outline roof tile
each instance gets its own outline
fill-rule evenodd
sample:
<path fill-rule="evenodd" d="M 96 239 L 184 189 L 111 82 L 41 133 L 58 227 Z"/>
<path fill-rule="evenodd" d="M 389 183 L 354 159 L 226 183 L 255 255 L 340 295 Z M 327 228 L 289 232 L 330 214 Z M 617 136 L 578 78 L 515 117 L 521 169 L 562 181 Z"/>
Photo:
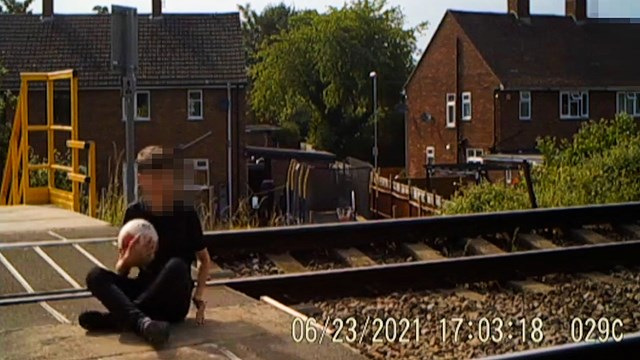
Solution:
<path fill-rule="evenodd" d="M 163 14 L 162 18 L 153 19 L 146 15 L 139 15 L 139 68 L 137 76 L 139 86 L 198 85 L 232 82 L 246 82 L 246 62 L 242 39 L 239 13 L 220 14 Z M 52 20 L 43 20 L 37 15 L 18 15 L 0 14 L 0 63 L 10 72 L 1 80 L 4 88 L 15 88 L 19 87 L 19 72 L 32 71 L 52 71 L 70 68 L 78 70 L 80 86 L 93 87 L 118 87 L 120 83 L 119 76 L 110 70 L 110 15 L 55 15 Z"/>

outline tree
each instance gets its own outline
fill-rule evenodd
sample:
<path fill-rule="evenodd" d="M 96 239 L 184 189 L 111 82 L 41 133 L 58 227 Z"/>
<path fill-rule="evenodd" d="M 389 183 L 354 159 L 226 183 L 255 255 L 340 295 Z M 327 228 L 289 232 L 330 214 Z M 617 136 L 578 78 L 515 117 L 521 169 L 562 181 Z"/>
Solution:
<path fill-rule="evenodd" d="M 640 200 L 640 151 L 640 128 L 633 118 L 625 114 L 620 114 L 611 120 L 590 121 L 584 124 L 571 139 L 558 140 L 550 137 L 539 139 L 538 147 L 544 157 L 544 164 L 532 170 L 532 180 L 539 206 L 548 207 L 571 206 L 636 201 Z M 514 187 L 507 187 L 501 184 L 484 184 L 464 189 L 453 198 L 445 213 L 450 214 L 523 209 L 530 207 L 525 183 Z"/>
<path fill-rule="evenodd" d="M 317 148 L 334 152 L 339 156 L 349 155 L 365 159 L 371 159 L 371 146 L 373 141 L 372 82 L 368 74 L 374 69 L 378 75 L 378 95 L 380 130 L 386 127 L 402 127 L 402 116 L 391 115 L 400 97 L 400 91 L 414 64 L 413 53 L 416 49 L 416 33 L 427 24 L 422 24 L 416 28 L 404 29 L 404 16 L 398 7 L 387 8 L 385 0 L 356 0 L 339 8 L 331 7 L 327 13 L 304 12 L 289 18 L 288 29 L 271 37 L 269 45 L 260 47 L 256 55 L 257 62 L 250 70 L 250 76 L 253 83 L 250 94 L 251 107 L 258 117 L 264 121 L 274 119 L 281 124 L 296 124 L 302 136 Z M 402 139 L 394 138 L 395 144 L 395 152 L 403 153 Z M 380 131 L 380 145 L 389 132 Z M 384 161 L 380 150 L 380 163 Z"/>
<path fill-rule="evenodd" d="M 32 11 L 28 9 L 32 4 L 34 0 L 16 1 L 18 0 L 0 0 L 0 1 L 4 6 L 6 12 L 10 14 L 32 14 Z"/>
<path fill-rule="evenodd" d="M 92 10 L 93 11 L 100 15 L 103 14 L 109 14 L 109 10 L 108 7 L 99 5 L 95 5 Z"/>
<path fill-rule="evenodd" d="M 282 2 L 276 5 L 271 4 L 266 6 L 260 14 L 252 9 L 249 3 L 245 5 L 237 5 L 242 17 L 242 28 L 245 47 L 248 56 L 249 64 L 255 63 L 255 56 L 260 46 L 268 42 L 271 37 L 280 33 L 288 29 L 289 19 L 300 12 Z"/>

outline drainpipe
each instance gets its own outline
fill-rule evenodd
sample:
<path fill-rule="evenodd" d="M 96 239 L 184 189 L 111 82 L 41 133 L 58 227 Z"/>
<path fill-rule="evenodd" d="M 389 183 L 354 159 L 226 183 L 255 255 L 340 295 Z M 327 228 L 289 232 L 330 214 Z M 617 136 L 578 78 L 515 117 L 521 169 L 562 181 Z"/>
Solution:
<path fill-rule="evenodd" d="M 232 206 L 233 204 L 232 193 L 232 140 L 231 117 L 232 113 L 231 92 L 231 86 L 230 82 L 227 82 L 227 172 L 228 180 L 227 178 L 228 186 L 228 204 L 229 218 L 231 218 L 233 212 Z"/>
<path fill-rule="evenodd" d="M 458 106 L 462 103 L 462 97 L 459 91 L 459 73 L 460 61 L 459 57 L 460 39 L 456 36 L 455 49 L 455 94 L 456 103 L 455 101 L 454 120 L 455 127 L 456 155 L 456 163 L 463 163 L 464 161 L 461 156 L 463 152 L 461 138 L 462 138 L 461 129 L 462 123 L 457 119 L 461 118 L 462 106 Z"/>

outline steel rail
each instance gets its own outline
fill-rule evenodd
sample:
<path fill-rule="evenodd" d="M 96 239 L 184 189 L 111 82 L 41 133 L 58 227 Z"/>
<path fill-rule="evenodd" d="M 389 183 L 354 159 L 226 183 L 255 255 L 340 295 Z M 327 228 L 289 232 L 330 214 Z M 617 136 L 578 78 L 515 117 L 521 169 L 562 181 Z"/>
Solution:
<path fill-rule="evenodd" d="M 48 247 L 59 246 L 74 245 L 95 244 L 113 242 L 117 241 L 117 237 L 104 237 L 102 238 L 87 238 L 79 239 L 57 240 L 46 240 L 38 241 L 20 242 L 0 243 L 0 251 L 14 249 L 26 248 L 39 247 Z"/>
<path fill-rule="evenodd" d="M 265 295 L 289 303 L 296 303 L 318 299 L 339 298 L 349 296 L 362 296 L 399 291 L 444 288 L 457 284 L 490 281 L 501 281 L 512 280 L 555 273 L 573 273 L 612 269 L 618 266 L 631 266 L 640 264 L 640 240 L 583 246 L 578 246 L 456 258 L 448 258 L 440 260 L 381 265 L 368 267 L 340 269 L 305 273 L 229 279 L 213 281 L 210 285 L 224 285 L 256 298 Z"/>
<path fill-rule="evenodd" d="M 516 229 L 525 230 L 553 227 L 574 227 L 588 224 L 621 223 L 640 220 L 640 202 L 631 202 L 618 204 L 595 205 L 575 207 L 534 209 L 488 213 L 418 218 L 393 219 L 359 222 L 304 225 L 240 230 L 208 231 L 204 233 L 204 239 L 211 253 L 219 256 L 255 252 L 275 252 L 313 249 L 319 247 L 346 247 L 398 239 L 400 233 L 403 241 L 428 237 L 477 236 Z M 116 241 L 117 237 L 103 237 L 65 240 L 49 240 L 25 242 L 0 243 L 0 251 L 5 250 L 38 246 L 42 247 L 97 243 Z"/>
<path fill-rule="evenodd" d="M 578 227 L 583 225 L 633 222 L 640 219 L 640 202 L 559 208 L 542 208 L 525 210 L 463 215 L 381 220 L 373 221 L 293 226 L 243 230 L 205 232 L 205 240 L 210 252 L 219 256 L 255 252 L 276 252 L 313 249 L 318 248 L 334 248 L 355 246 L 393 240 L 411 241 L 429 237 L 469 237 L 515 230 L 523 231 L 553 227 L 564 228 Z"/>
<path fill-rule="evenodd" d="M 488 281 L 510 280 L 553 273 L 565 273 L 586 272 L 613 268 L 619 266 L 632 266 L 640 263 L 640 240 L 621 242 L 489 255 L 473 256 L 438 260 L 403 263 L 292 274 L 249 277 L 208 281 L 207 286 L 227 286 L 255 298 L 266 296 L 288 303 L 297 303 L 320 298 L 325 299 L 338 297 L 379 294 L 410 289 L 415 290 L 449 287 L 455 284 Z M 55 292 L 13 295 L 0 298 L 0 306 L 49 301 L 75 299 L 91 296 L 85 289 L 72 289 Z"/>
<path fill-rule="evenodd" d="M 610 340 L 605 342 L 598 342 L 588 343 L 584 342 L 572 344 L 561 345 L 538 349 L 481 358 L 477 359 L 488 360 L 551 360 L 586 359 L 590 358 L 599 359 L 619 359 L 636 358 L 631 354 L 637 354 L 640 349 L 640 333 L 625 334 L 621 341 Z"/>

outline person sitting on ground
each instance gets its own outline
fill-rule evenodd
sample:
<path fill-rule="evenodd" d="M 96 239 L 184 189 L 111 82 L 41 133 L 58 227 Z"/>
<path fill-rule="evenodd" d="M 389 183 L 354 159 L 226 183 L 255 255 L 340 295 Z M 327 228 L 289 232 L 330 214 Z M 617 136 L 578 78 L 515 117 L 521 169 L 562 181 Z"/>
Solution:
<path fill-rule="evenodd" d="M 140 151 L 137 158 L 138 180 L 142 194 L 141 201 L 132 202 L 126 210 L 123 225 L 134 218 L 142 218 L 150 222 L 155 228 L 159 236 L 155 258 L 145 266 L 139 266 L 147 262 L 144 258 L 153 242 L 135 237 L 128 249 L 120 251 L 115 272 L 98 267 L 93 268 L 86 277 L 87 288 L 110 312 L 86 311 L 79 316 L 79 325 L 90 331 L 114 331 L 131 330 L 153 345 L 161 345 L 168 340 L 170 323 L 182 322 L 186 317 L 192 300 L 197 309 L 196 324 L 203 324 L 206 303 L 202 299 L 211 259 L 203 241 L 203 234 L 200 220 L 192 205 L 187 207 L 181 199 L 175 181 L 181 182 L 180 162 L 170 149 L 164 149 L 158 146 L 149 146 Z M 194 285 L 190 268 L 196 257 L 199 262 L 197 286 L 191 300 Z M 130 279 L 129 272 L 134 267 L 139 267 L 139 276 Z"/>

